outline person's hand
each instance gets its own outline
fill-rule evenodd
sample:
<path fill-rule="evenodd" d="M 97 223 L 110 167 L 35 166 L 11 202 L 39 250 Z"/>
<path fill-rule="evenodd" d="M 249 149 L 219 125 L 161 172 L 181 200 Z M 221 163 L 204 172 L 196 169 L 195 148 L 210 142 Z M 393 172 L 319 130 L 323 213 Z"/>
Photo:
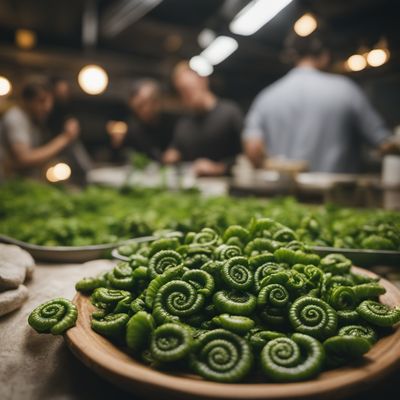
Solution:
<path fill-rule="evenodd" d="M 80 132 L 80 126 L 79 121 L 75 118 L 70 118 L 65 121 L 64 126 L 63 135 L 67 138 L 69 142 L 71 142 L 77 138 L 79 136 Z"/>
<path fill-rule="evenodd" d="M 378 149 L 380 156 L 383 156 L 392 154 L 396 155 L 400 154 L 400 141 L 391 139 L 393 140 L 388 140 L 380 144 L 379 148 Z"/>
<path fill-rule="evenodd" d="M 203 158 L 199 158 L 201 159 L 198 159 L 193 163 L 193 167 L 194 171 L 197 176 L 218 176 L 223 175 L 226 173 L 226 169 L 227 169 L 225 164 L 221 162 L 216 162 L 209 159 Z"/>
<path fill-rule="evenodd" d="M 174 164 L 180 161 L 181 157 L 181 155 L 179 151 L 175 149 L 171 148 L 167 150 L 166 151 L 162 158 L 163 163 L 168 164 Z"/>

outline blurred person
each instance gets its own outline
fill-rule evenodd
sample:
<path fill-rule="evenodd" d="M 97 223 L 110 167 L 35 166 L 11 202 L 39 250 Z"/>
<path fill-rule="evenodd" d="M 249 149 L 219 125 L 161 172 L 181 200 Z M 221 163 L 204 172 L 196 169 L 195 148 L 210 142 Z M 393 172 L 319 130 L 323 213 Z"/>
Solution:
<path fill-rule="evenodd" d="M 1 144 L 6 152 L 5 167 L 8 173 L 16 173 L 22 175 L 34 176 L 39 177 L 42 167 L 75 141 L 79 135 L 79 125 L 73 120 L 68 120 L 64 123 L 60 132 L 53 138 L 47 141 L 45 140 L 48 130 L 46 123 L 53 106 L 53 97 L 50 86 L 46 82 L 39 81 L 27 83 L 22 89 L 20 104 L 12 107 L 5 113 L 2 119 L 2 142 Z"/>
<path fill-rule="evenodd" d="M 295 62 L 295 67 L 282 78 L 263 90 L 255 99 L 246 117 L 243 138 L 246 154 L 256 168 L 262 166 L 266 158 L 273 165 L 275 160 L 279 166 L 279 160 L 307 161 L 309 170 L 313 171 L 339 173 L 355 173 L 360 171 L 362 163 L 361 146 L 364 142 L 376 148 L 383 154 L 394 150 L 395 146 L 391 141 L 391 133 L 359 87 L 346 77 L 322 71 L 330 64 L 330 54 L 316 33 L 303 38 L 294 34 L 289 36 L 286 42 L 286 54 Z"/>
<path fill-rule="evenodd" d="M 241 151 L 240 133 L 242 129 L 242 112 L 234 102 L 218 98 L 209 88 L 209 82 L 206 77 L 202 77 L 192 70 L 187 62 L 181 62 L 175 68 L 172 75 L 172 82 L 177 91 L 188 114 L 180 118 L 175 129 L 173 139 L 169 148 L 165 153 L 163 159 L 165 163 L 171 164 L 183 161 L 192 161 L 195 173 L 200 176 L 216 176 L 228 174 L 231 167 L 236 157 Z"/>
<path fill-rule="evenodd" d="M 51 136 L 55 136 L 62 131 L 63 127 L 66 123 L 74 123 L 81 133 L 81 125 L 78 119 L 75 115 L 72 100 L 71 87 L 69 81 L 65 78 L 55 76 L 50 81 L 54 102 L 52 110 L 48 117 L 47 124 L 51 132 Z M 86 173 L 92 166 L 91 160 L 80 138 L 77 138 L 71 146 L 69 146 L 63 150 L 62 154 L 67 160 L 74 172 L 73 177 L 84 183 Z"/>
<path fill-rule="evenodd" d="M 144 154 L 153 160 L 160 161 L 163 153 L 171 141 L 174 123 L 174 117 L 162 109 L 162 91 L 159 83 L 155 80 L 148 78 L 144 78 L 136 81 L 132 84 L 128 104 L 131 114 L 127 121 L 127 126 L 126 133 L 119 129 L 121 124 L 116 124 L 115 121 L 110 121 L 107 125 L 107 129 L 110 134 L 113 147 L 118 148 L 131 149 Z"/>

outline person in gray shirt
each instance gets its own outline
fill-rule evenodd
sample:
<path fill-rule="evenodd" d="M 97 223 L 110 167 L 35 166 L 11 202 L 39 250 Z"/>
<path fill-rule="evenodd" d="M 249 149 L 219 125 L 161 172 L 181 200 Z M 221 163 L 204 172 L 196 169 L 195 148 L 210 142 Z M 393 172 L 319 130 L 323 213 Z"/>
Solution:
<path fill-rule="evenodd" d="M 33 81 L 26 84 L 22 89 L 20 103 L 9 109 L 4 115 L 1 122 L 1 138 L 0 145 L 3 149 L 3 158 L 2 162 L 6 176 L 17 174 L 18 175 L 35 177 L 39 178 L 43 173 L 42 168 L 78 137 L 79 133 L 79 126 L 76 121 L 72 120 L 65 121 L 62 132 L 49 141 L 45 142 L 46 130 L 46 121 L 53 106 L 53 97 L 49 87 L 46 82 L 38 81 Z"/>
<path fill-rule="evenodd" d="M 287 50 L 297 65 L 283 77 L 262 91 L 253 102 L 246 118 L 243 137 L 246 154 L 255 166 L 261 166 L 265 158 L 285 160 L 307 161 L 309 171 L 340 173 L 358 173 L 361 168 L 361 146 L 364 142 L 377 148 L 383 153 L 392 151 L 394 146 L 390 142 L 391 133 L 359 87 L 348 78 L 322 71 L 329 63 L 330 58 L 321 41 L 315 34 L 308 37 L 291 36 L 287 41 Z"/>

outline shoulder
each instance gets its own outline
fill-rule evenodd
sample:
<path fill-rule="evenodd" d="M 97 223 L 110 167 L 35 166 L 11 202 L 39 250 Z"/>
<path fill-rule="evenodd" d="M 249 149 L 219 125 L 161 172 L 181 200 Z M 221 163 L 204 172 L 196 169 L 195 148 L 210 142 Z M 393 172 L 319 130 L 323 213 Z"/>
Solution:
<path fill-rule="evenodd" d="M 258 93 L 254 99 L 253 104 L 252 102 L 253 107 L 262 106 L 264 109 L 264 105 L 270 101 L 270 100 L 274 100 L 276 95 L 280 93 L 286 85 L 289 78 L 287 74 L 280 78 L 276 81 L 267 86 Z"/>
<path fill-rule="evenodd" d="M 18 106 L 13 106 L 4 114 L 3 119 L 6 122 L 12 122 L 17 121 L 19 122 L 27 119 L 26 113 Z"/>
<path fill-rule="evenodd" d="M 325 72 L 318 72 L 322 79 L 323 79 L 329 83 L 337 88 L 337 90 L 342 90 L 348 92 L 361 92 L 361 90 L 359 86 L 351 79 L 345 76 L 337 74 Z"/>

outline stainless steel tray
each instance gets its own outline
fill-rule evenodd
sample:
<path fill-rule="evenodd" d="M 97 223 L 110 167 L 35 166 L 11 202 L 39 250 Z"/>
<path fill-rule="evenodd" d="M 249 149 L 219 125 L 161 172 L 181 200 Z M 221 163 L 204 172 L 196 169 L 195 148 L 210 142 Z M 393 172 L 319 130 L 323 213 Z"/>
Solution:
<path fill-rule="evenodd" d="M 32 244 L 25 242 L 0 234 L 0 242 L 18 245 L 20 247 L 29 252 L 36 261 L 62 263 L 79 263 L 101 258 L 110 258 L 112 250 L 123 244 L 127 244 L 132 242 L 136 242 L 140 243 L 154 240 L 155 236 L 148 236 L 131 239 L 115 243 L 93 245 L 87 246 L 44 246 Z"/>
<path fill-rule="evenodd" d="M 129 257 L 122 255 L 118 252 L 118 248 L 114 248 L 111 252 L 112 257 L 118 260 L 127 262 L 128 260 L 129 262 Z"/>
<path fill-rule="evenodd" d="M 383 266 L 398 266 L 400 269 L 400 251 L 375 250 L 365 249 L 359 249 L 339 248 L 329 247 L 311 246 L 311 249 L 321 256 L 324 256 L 331 253 L 340 253 L 352 260 L 354 265 L 362 266 L 364 267 L 380 265 Z"/>

